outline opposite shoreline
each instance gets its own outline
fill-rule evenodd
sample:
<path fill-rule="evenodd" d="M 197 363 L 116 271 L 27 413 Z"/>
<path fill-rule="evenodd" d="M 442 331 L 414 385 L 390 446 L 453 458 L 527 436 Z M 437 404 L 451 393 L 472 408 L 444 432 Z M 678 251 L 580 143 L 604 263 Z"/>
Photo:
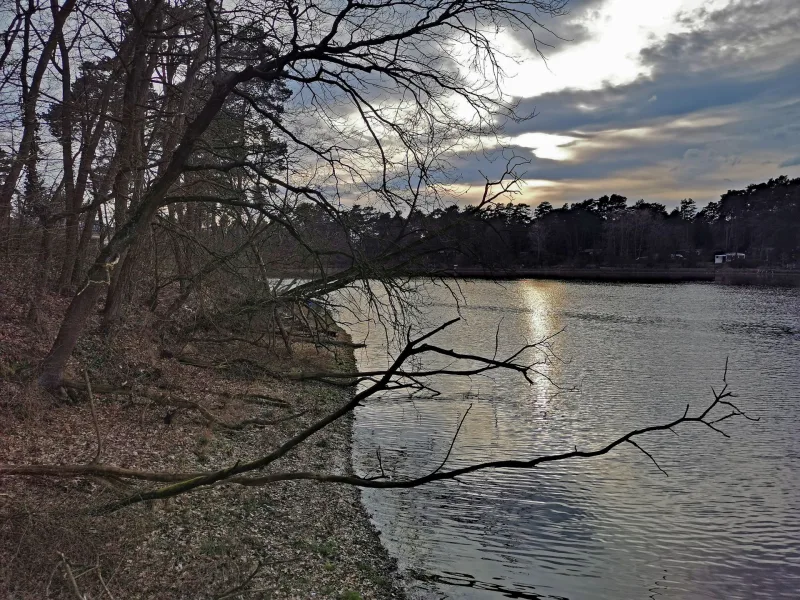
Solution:
<path fill-rule="evenodd" d="M 710 282 L 731 285 L 775 285 L 800 286 L 800 271 L 792 270 L 763 268 L 759 269 L 722 267 L 712 268 L 691 268 L 677 267 L 667 268 L 583 267 L 559 267 L 555 268 L 525 268 L 492 270 L 480 268 L 458 268 L 443 272 L 442 276 L 469 279 L 552 279 L 586 281 L 628 283 L 665 283 Z"/>
<path fill-rule="evenodd" d="M 679 267 L 660 268 L 656 267 L 589 267 L 507 268 L 458 267 L 451 269 L 423 270 L 400 272 L 394 275 L 403 277 L 508 280 L 530 279 L 625 283 L 673 283 L 704 282 L 728 285 L 754 285 L 800 287 L 800 270 L 760 268 L 702 267 L 693 268 Z M 290 278 L 305 279 L 318 277 L 319 273 L 312 271 L 282 271 L 273 273 L 275 278 Z M 326 275 L 331 278 L 336 276 L 338 270 L 332 269 Z"/>

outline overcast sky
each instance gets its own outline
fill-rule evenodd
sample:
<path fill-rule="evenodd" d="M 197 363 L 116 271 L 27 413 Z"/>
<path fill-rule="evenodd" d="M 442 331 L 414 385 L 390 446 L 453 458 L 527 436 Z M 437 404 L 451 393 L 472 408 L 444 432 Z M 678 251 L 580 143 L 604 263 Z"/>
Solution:
<path fill-rule="evenodd" d="M 497 45 L 521 59 L 504 63 L 509 76 L 503 84 L 506 92 L 520 98 L 521 112 L 537 112 L 535 119 L 507 126 L 508 141 L 518 154 L 532 158 L 522 201 L 535 204 L 545 200 L 558 204 L 614 193 L 673 205 L 690 196 L 703 205 L 728 190 L 781 175 L 800 176 L 800 0 L 570 0 L 570 15 L 543 22 L 565 39 L 546 51 L 547 65 L 536 55 L 528 39 L 504 33 Z M 463 182 L 481 183 L 479 171 L 490 172 L 495 168 L 483 155 L 465 156 L 458 166 Z"/>

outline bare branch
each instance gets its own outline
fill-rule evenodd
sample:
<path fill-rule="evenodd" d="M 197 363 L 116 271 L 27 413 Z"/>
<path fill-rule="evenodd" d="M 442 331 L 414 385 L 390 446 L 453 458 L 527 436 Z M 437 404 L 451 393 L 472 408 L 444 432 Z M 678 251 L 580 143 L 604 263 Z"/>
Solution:
<path fill-rule="evenodd" d="M 660 466 L 652 455 L 644 449 L 632 439 L 628 439 L 627 441 L 647 456 L 659 470 L 666 476 L 669 474 L 662 468 Z"/>
<path fill-rule="evenodd" d="M 91 383 L 88 375 L 88 371 L 84 368 L 83 372 L 87 393 L 89 399 L 92 418 L 97 441 L 97 450 L 95 455 L 90 464 L 98 463 L 102 452 L 102 440 L 99 428 L 95 406 L 94 397 L 92 390 Z"/>

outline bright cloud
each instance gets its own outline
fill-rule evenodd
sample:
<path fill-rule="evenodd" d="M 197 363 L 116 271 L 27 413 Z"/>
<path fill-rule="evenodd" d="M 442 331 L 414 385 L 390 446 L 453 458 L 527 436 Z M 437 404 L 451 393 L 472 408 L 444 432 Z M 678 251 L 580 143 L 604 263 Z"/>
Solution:
<path fill-rule="evenodd" d="M 479 148 L 459 147 L 454 162 L 465 193 L 458 201 L 470 202 L 486 176 L 499 177 L 511 153 L 531 159 L 517 173 L 524 178 L 511 201 L 535 204 L 545 200 L 557 205 L 613 193 L 675 205 L 683 198 L 691 197 L 703 205 L 726 191 L 781 175 L 800 177 L 800 14 L 799 0 L 572 0 L 571 15 L 545 24 L 575 41 L 562 41 L 547 50 L 547 64 L 521 35 L 507 32 L 498 34 L 493 45 L 508 55 L 499 62 L 506 75 L 500 89 L 519 100 L 519 114 L 536 114 L 535 119 L 503 122 L 504 138 L 480 141 Z M 461 59 L 456 48 L 453 59 Z"/>
<path fill-rule="evenodd" d="M 528 132 L 512 138 L 506 138 L 501 141 L 506 145 L 531 149 L 534 156 L 538 158 L 560 161 L 567 160 L 572 156 L 570 149 L 566 146 L 575 142 L 580 138 L 563 135 L 558 135 L 535 132 Z"/>
<path fill-rule="evenodd" d="M 508 32 L 502 32 L 497 35 L 496 47 L 503 48 L 506 56 L 499 63 L 507 75 L 502 88 L 505 93 L 522 98 L 528 98 L 565 89 L 590 90 L 626 84 L 642 76 L 650 76 L 652 67 L 642 60 L 641 51 L 669 34 L 685 32 L 690 28 L 681 15 L 702 7 L 709 11 L 724 7 L 731 0 L 656 0 L 645 2 L 641 0 L 608 0 L 579 19 L 576 23 L 588 33 L 586 40 L 572 45 L 569 41 L 558 42 L 554 52 L 543 48 L 548 57 L 546 64 L 536 52 L 524 46 Z M 553 29 L 558 33 L 557 22 Z"/>

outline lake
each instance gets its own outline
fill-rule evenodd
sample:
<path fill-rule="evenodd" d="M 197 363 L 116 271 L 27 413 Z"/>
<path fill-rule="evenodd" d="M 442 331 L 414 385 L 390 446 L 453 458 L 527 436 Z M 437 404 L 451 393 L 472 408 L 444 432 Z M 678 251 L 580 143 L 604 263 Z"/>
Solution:
<path fill-rule="evenodd" d="M 461 281 L 461 321 L 432 339 L 441 347 L 492 355 L 497 338 L 501 353 L 554 334 L 553 352 L 533 387 L 515 372 L 465 379 L 441 376 L 429 381 L 442 395 L 429 399 L 389 395 L 371 400 L 356 412 L 352 458 L 358 474 L 376 474 L 376 449 L 380 447 L 383 469 L 397 477 L 428 473 L 444 458 L 462 415 L 471 406 L 447 466 L 599 447 L 630 429 L 669 421 L 681 415 L 687 403 L 699 414 L 713 399 L 710 386 L 720 389 L 726 357 L 729 361 L 728 381 L 740 407 L 760 422 L 735 419 L 722 424 L 730 439 L 697 424 L 684 424 L 673 433 L 652 433 L 638 440 L 668 474 L 662 474 L 647 457 L 629 444 L 599 458 L 556 463 L 527 471 L 483 471 L 452 481 L 409 490 L 365 490 L 362 498 L 391 554 L 416 577 L 411 589 L 415 597 L 461 599 L 542 598 L 595 599 L 662 598 L 701 599 L 799 598 L 800 590 L 800 289 L 733 287 L 710 284 L 644 285 L 525 280 L 508 282 Z M 361 323 L 350 326 L 355 340 L 367 340 L 367 348 L 356 353 L 362 371 L 386 366 L 387 337 L 382 329 Z M 420 305 L 419 328 L 436 326 L 458 314 L 456 302 L 444 288 L 430 287 L 428 300 Z M 424 364 L 440 366 L 448 363 L 433 359 Z"/>

